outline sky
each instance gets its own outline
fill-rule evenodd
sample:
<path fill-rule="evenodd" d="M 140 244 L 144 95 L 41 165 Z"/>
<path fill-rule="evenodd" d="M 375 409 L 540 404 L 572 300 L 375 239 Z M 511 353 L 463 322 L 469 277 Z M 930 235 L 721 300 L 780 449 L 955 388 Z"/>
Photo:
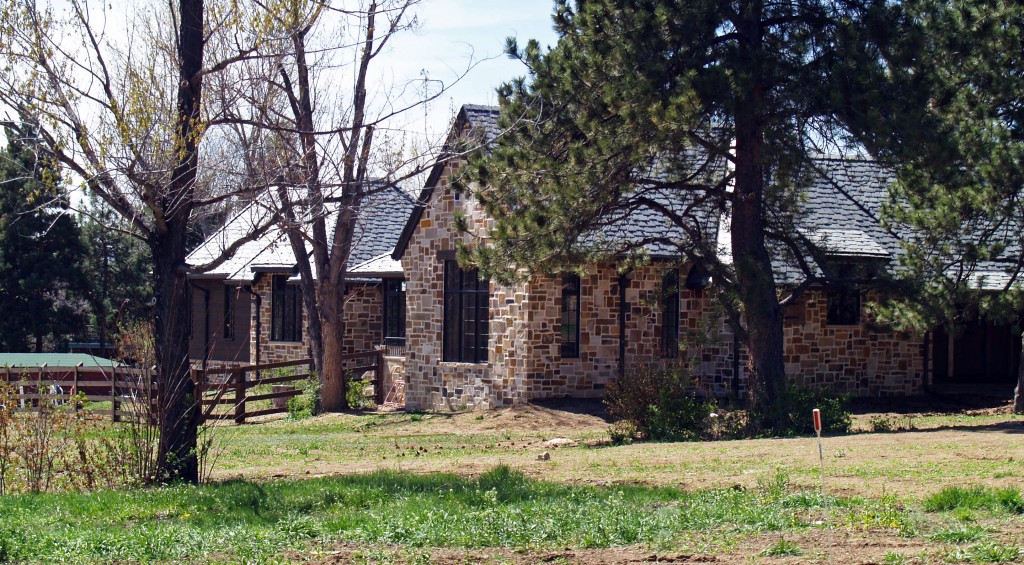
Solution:
<path fill-rule="evenodd" d="M 515 36 L 523 46 L 531 39 L 536 39 L 544 46 L 554 45 L 557 37 L 552 28 L 551 17 L 553 6 L 552 0 L 424 0 L 417 14 L 420 24 L 419 31 L 396 36 L 381 65 L 397 82 L 417 78 L 423 70 L 432 78 L 450 84 L 472 61 L 479 61 L 462 79 L 433 104 L 428 116 L 419 115 L 419 123 L 426 121 L 428 134 L 447 129 L 452 116 L 462 104 L 497 105 L 496 88 L 502 83 L 527 73 L 522 63 L 508 58 L 503 53 L 506 37 Z M 417 128 L 418 124 L 410 119 L 409 127 Z"/>
<path fill-rule="evenodd" d="M 402 142 L 434 147 L 443 139 L 457 110 L 464 104 L 497 105 L 496 88 L 502 83 L 527 74 L 526 66 L 502 54 L 506 38 L 514 35 L 523 46 L 531 39 L 537 39 L 545 48 L 558 40 L 551 23 L 553 0 L 423 0 L 417 8 L 418 29 L 397 34 L 370 70 L 378 73 L 376 89 L 393 91 L 425 75 L 445 85 L 446 91 L 428 107 L 415 109 L 388 124 L 392 128 L 411 134 Z M 107 24 L 103 27 L 117 41 L 123 34 L 129 4 L 119 0 L 103 5 Z M 68 8 L 66 0 L 53 0 L 59 10 Z M 76 193 L 76 202 L 82 198 Z"/>

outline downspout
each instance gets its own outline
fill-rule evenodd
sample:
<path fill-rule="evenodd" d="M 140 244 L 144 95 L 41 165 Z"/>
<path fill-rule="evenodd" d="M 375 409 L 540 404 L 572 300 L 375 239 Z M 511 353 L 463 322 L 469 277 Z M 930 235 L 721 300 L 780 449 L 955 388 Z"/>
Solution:
<path fill-rule="evenodd" d="M 628 274 L 621 274 L 618 281 L 619 293 L 619 378 L 624 379 L 625 375 L 626 353 L 627 344 L 626 333 L 626 312 L 628 305 L 626 298 L 626 292 L 629 282 Z"/>
<path fill-rule="evenodd" d="M 922 387 L 922 392 L 928 393 L 930 388 L 930 381 L 929 383 L 930 373 L 929 369 L 930 364 L 932 340 L 934 339 L 930 330 L 929 330 L 924 333 L 923 354 Z"/>
<path fill-rule="evenodd" d="M 209 290 L 193 283 L 191 285 L 194 290 L 198 290 L 204 294 L 204 332 L 202 370 L 205 372 L 207 368 L 207 363 L 210 352 L 210 339 L 209 316 L 210 295 Z"/>
<path fill-rule="evenodd" d="M 253 291 L 251 285 L 243 285 L 241 288 L 249 294 L 253 296 L 256 310 L 255 321 L 255 334 L 254 357 L 254 364 L 259 366 L 260 360 L 261 321 L 261 306 L 262 302 L 261 295 Z"/>
<path fill-rule="evenodd" d="M 739 355 L 740 341 L 738 333 L 734 331 L 733 334 L 732 361 L 732 368 L 734 376 L 732 380 L 732 391 L 734 398 L 738 400 L 740 397 L 740 364 Z"/>

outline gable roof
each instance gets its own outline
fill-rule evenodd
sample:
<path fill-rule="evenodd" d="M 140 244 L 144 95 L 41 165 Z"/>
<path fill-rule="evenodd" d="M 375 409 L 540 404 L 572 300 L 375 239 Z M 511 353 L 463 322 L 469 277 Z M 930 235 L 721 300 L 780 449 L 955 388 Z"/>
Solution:
<path fill-rule="evenodd" d="M 454 121 L 440 155 L 431 169 L 424 186 L 420 193 L 395 245 L 392 255 L 393 260 L 399 261 L 404 253 L 425 209 L 429 205 L 434 190 L 439 182 L 448 161 L 458 155 L 457 146 L 466 132 L 473 132 L 480 137 L 483 144 L 490 144 L 501 134 L 498 125 L 499 107 L 490 106 L 466 104 L 462 106 Z"/>
<path fill-rule="evenodd" d="M 881 221 L 881 209 L 888 196 L 888 187 L 895 179 L 893 172 L 877 162 L 865 159 L 850 159 L 831 157 L 810 158 L 799 190 L 800 197 L 792 228 L 827 257 L 836 259 L 892 261 L 901 254 L 900 235 L 885 228 Z M 804 279 L 803 273 L 786 253 L 773 253 L 773 267 L 779 284 L 796 284 Z M 731 241 L 731 219 L 723 216 L 718 233 L 719 259 L 728 264 L 732 262 Z M 822 266 L 816 264 L 812 257 L 804 257 L 818 276 L 822 274 Z"/>
<path fill-rule="evenodd" d="M 413 206 L 413 201 L 396 186 L 389 186 L 370 194 L 364 200 L 356 224 L 348 266 L 351 273 L 362 264 L 392 251 L 402 228 Z M 271 229 L 261 237 L 243 245 L 227 260 L 211 272 L 193 275 L 197 278 L 216 278 L 236 282 L 250 282 L 256 272 L 287 272 L 294 268 L 296 261 L 287 236 L 278 229 Z M 267 202 L 257 201 L 250 204 L 190 254 L 186 260 L 189 265 L 199 265 L 207 263 L 219 256 L 226 247 L 246 234 L 272 214 L 272 207 Z M 338 210 L 337 204 L 325 204 L 328 209 L 328 239 L 333 237 L 333 220 Z M 401 274 L 400 263 L 397 270 L 386 274 Z"/>

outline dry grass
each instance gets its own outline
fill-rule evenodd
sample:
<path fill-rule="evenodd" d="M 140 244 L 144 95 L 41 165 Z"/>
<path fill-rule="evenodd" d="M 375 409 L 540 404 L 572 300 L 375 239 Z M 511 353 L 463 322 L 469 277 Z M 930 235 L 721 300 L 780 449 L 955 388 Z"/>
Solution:
<path fill-rule="evenodd" d="M 218 432 L 223 452 L 214 476 L 255 478 L 300 475 L 331 475 L 387 469 L 420 473 L 449 472 L 472 477 L 502 464 L 523 472 L 529 477 L 566 483 L 671 485 L 689 488 L 752 486 L 761 478 L 783 469 L 798 487 L 815 487 L 820 482 L 817 440 L 811 437 L 686 443 L 651 443 L 615 446 L 607 445 L 608 422 L 601 416 L 598 405 L 584 404 L 551 407 L 532 405 L 477 413 L 408 415 L 404 414 L 331 414 L 305 421 L 277 421 L 242 427 L 226 427 Z M 863 433 L 823 439 L 827 489 L 837 494 L 876 497 L 888 493 L 916 497 L 969 479 L 975 484 L 1024 487 L 1024 420 L 1001 409 L 968 412 L 910 415 L 913 430 L 890 433 Z M 869 412 L 855 417 L 855 428 L 865 430 L 881 415 Z M 551 448 L 543 443 L 558 436 L 573 439 L 578 446 Z M 883 415 L 907 423 L 907 415 Z M 539 453 L 549 452 L 550 460 L 538 460 Z"/>

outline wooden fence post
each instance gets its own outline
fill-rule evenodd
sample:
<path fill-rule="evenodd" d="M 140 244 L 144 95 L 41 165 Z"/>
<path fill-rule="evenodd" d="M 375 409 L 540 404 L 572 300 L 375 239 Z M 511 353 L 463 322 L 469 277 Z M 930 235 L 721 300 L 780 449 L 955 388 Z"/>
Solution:
<path fill-rule="evenodd" d="M 80 410 L 80 404 L 78 401 L 78 392 L 80 377 L 80 368 L 84 364 L 80 361 L 74 368 L 72 388 L 70 392 L 71 401 L 73 404 L 73 408 L 76 413 Z"/>
<path fill-rule="evenodd" d="M 191 376 L 194 386 L 193 396 L 198 407 L 200 425 L 205 421 L 204 414 L 205 412 L 203 402 L 205 374 L 201 368 L 193 368 L 191 371 Z"/>
<path fill-rule="evenodd" d="M 383 348 L 376 351 L 376 367 L 375 372 L 374 395 L 376 405 L 379 407 L 383 406 L 385 398 L 384 385 L 384 377 L 386 364 Z"/>
<path fill-rule="evenodd" d="M 245 420 L 245 400 L 246 392 L 244 378 L 246 372 L 237 370 L 231 372 L 232 377 L 235 382 L 235 415 L 234 420 L 236 424 L 243 424 Z"/>
<path fill-rule="evenodd" d="M 44 403 L 43 401 L 42 384 L 43 371 L 48 366 L 45 362 L 39 366 L 37 374 L 36 406 L 37 410 L 41 411 Z"/>
<path fill-rule="evenodd" d="M 111 412 L 112 422 L 120 422 L 119 411 L 119 406 L 120 404 L 117 397 L 117 367 L 112 367 L 111 376 Z"/>

